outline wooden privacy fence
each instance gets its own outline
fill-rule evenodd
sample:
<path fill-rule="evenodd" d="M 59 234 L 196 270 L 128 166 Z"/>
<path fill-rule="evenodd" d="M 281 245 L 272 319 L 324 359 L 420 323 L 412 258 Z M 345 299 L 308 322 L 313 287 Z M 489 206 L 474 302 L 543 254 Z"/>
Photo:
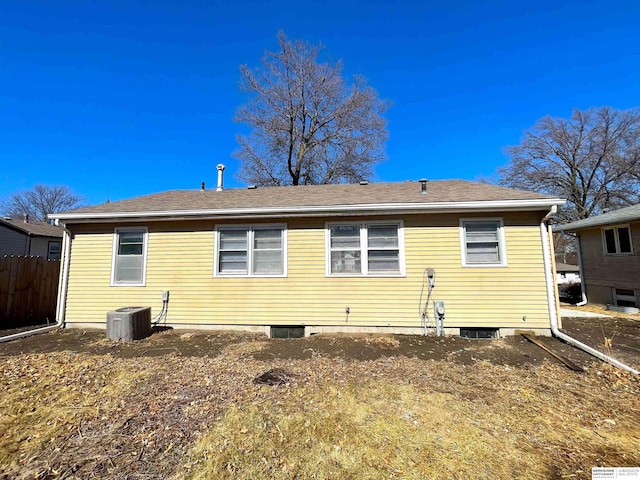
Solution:
<path fill-rule="evenodd" d="M 2 256 L 0 260 L 0 329 L 51 323 L 55 323 L 55 315 L 60 266 L 60 260 L 48 260 L 44 257 L 24 256 Z"/>

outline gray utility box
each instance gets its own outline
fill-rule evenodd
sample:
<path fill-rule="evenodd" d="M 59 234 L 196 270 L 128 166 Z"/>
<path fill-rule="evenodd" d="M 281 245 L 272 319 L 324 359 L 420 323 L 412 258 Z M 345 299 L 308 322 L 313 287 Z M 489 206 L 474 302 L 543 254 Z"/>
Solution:
<path fill-rule="evenodd" d="M 123 307 L 107 313 L 107 323 L 106 332 L 108 339 L 127 342 L 142 339 L 152 334 L 151 325 L 151 307 Z"/>

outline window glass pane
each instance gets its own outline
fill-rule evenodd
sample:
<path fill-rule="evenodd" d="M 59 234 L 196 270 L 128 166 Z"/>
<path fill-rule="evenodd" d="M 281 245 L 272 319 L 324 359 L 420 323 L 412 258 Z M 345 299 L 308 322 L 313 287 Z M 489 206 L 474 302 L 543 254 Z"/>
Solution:
<path fill-rule="evenodd" d="M 282 230 L 264 230 L 260 229 L 254 231 L 254 249 L 282 249 Z"/>
<path fill-rule="evenodd" d="M 282 250 L 262 250 L 254 252 L 253 269 L 255 274 L 283 274 Z"/>
<path fill-rule="evenodd" d="M 499 224 L 496 222 L 470 222 L 465 224 L 465 230 L 467 242 L 498 242 L 498 234 Z"/>
<path fill-rule="evenodd" d="M 48 245 L 48 259 L 51 260 L 59 260 L 61 257 L 61 242 L 50 241 Z"/>
<path fill-rule="evenodd" d="M 368 248 L 398 248 L 398 226 L 368 226 Z"/>
<path fill-rule="evenodd" d="M 464 222 L 464 229 L 466 248 L 466 263 L 471 264 L 498 264 L 501 262 L 500 253 L 500 239 L 499 235 L 500 223 L 495 221 Z"/>
<path fill-rule="evenodd" d="M 614 229 L 605 229 L 604 231 L 605 239 L 605 243 L 606 253 L 610 253 L 611 254 L 616 253 L 615 234 Z"/>
<path fill-rule="evenodd" d="M 368 268 L 370 272 L 399 272 L 399 250 L 370 250 L 368 253 Z"/>
<path fill-rule="evenodd" d="M 631 253 L 631 244 L 630 231 L 628 227 L 619 227 L 617 230 L 619 239 L 620 253 Z"/>
<path fill-rule="evenodd" d="M 143 281 L 142 275 L 143 271 L 143 256 L 122 255 L 124 256 L 117 255 L 115 261 L 115 266 L 114 279 L 116 283 L 142 283 Z"/>
<path fill-rule="evenodd" d="M 144 232 L 118 232 L 118 255 L 142 255 L 143 253 Z"/>
<path fill-rule="evenodd" d="M 360 251 L 352 250 L 354 251 L 331 251 L 331 273 L 352 273 L 357 274 L 361 273 L 361 266 Z"/>
<path fill-rule="evenodd" d="M 219 252 L 219 272 L 223 273 L 234 272 L 246 273 L 247 267 L 246 259 L 247 255 L 246 252 L 231 251 L 227 252 Z"/>
<path fill-rule="evenodd" d="M 247 250 L 247 229 L 241 229 L 239 230 L 220 230 L 219 234 L 220 250 Z"/>
<path fill-rule="evenodd" d="M 467 263 L 500 263 L 500 260 L 498 244 L 494 243 L 471 243 L 467 245 L 467 254 L 466 259 Z"/>
<path fill-rule="evenodd" d="M 342 226 L 332 226 L 330 231 L 331 241 L 331 248 L 360 248 L 360 227 L 356 225 L 344 225 Z"/>

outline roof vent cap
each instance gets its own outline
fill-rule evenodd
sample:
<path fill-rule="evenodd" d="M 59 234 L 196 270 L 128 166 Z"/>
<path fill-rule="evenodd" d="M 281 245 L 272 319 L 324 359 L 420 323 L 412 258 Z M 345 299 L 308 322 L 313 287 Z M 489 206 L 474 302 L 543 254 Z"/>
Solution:
<path fill-rule="evenodd" d="M 366 180 L 363 180 L 359 182 L 359 184 L 365 186 L 363 185 L 367 185 L 370 183 Z"/>
<path fill-rule="evenodd" d="M 248 188 L 246 189 L 257 189 L 257 185 L 250 185 L 246 187 Z"/>
<path fill-rule="evenodd" d="M 426 179 L 420 179 L 419 181 L 421 185 L 421 192 L 422 194 L 426 194 L 427 192 L 427 184 L 428 180 Z"/>

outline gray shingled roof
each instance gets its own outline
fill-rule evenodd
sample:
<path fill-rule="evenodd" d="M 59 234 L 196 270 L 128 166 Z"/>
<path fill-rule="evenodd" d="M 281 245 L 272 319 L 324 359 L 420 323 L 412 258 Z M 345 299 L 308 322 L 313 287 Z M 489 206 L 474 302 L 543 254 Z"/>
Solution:
<path fill-rule="evenodd" d="M 640 204 L 637 204 L 599 215 L 555 227 L 554 230 L 559 231 L 571 231 L 613 224 L 617 224 L 640 220 Z"/>
<path fill-rule="evenodd" d="M 22 232 L 26 234 L 29 234 L 37 236 L 52 237 L 63 237 L 63 228 L 43 222 L 25 222 L 21 218 L 20 220 L 4 217 L 6 218 L 0 218 L 0 224 L 3 224 L 8 227 Z"/>
<path fill-rule="evenodd" d="M 561 204 L 563 200 L 536 193 L 522 191 L 481 183 L 460 180 L 428 181 L 426 194 L 421 193 L 421 185 L 418 181 L 390 183 L 349 184 L 304 186 L 264 187 L 252 189 L 226 189 L 220 192 L 213 190 L 174 190 L 90 207 L 86 207 L 54 215 L 50 218 L 78 218 L 77 215 L 87 218 L 94 214 L 98 216 L 138 213 L 142 216 L 156 212 L 179 212 L 253 210 L 267 209 L 304 214 L 305 209 L 316 209 L 320 207 L 408 204 L 415 205 L 441 203 L 480 203 L 496 201 L 531 201 L 546 205 Z"/>

